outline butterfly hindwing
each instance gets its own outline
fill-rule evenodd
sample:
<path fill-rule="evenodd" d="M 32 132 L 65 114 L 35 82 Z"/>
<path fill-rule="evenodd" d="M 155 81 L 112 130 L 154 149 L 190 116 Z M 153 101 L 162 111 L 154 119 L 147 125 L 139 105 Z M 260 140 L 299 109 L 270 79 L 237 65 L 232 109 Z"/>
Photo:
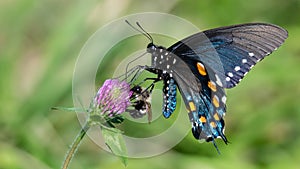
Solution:
<path fill-rule="evenodd" d="M 226 94 L 224 90 L 223 85 L 219 81 L 218 75 L 216 75 L 214 71 L 202 63 L 200 62 L 195 62 L 194 64 L 190 64 L 191 67 L 196 67 L 199 72 L 194 72 L 195 76 L 199 79 L 202 87 L 199 93 L 199 100 L 200 104 L 199 109 L 196 115 L 198 119 L 192 121 L 192 130 L 194 137 L 201 140 L 203 139 L 207 141 L 212 141 L 216 138 L 222 138 L 226 144 L 227 140 L 225 136 L 224 131 L 225 124 L 223 118 L 225 114 L 226 110 Z"/>

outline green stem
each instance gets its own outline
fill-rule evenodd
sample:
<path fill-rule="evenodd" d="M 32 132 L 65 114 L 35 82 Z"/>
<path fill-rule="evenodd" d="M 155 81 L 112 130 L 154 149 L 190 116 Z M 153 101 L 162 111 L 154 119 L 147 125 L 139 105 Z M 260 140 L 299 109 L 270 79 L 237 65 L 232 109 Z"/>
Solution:
<path fill-rule="evenodd" d="M 76 137 L 70 148 L 67 153 L 64 161 L 62 167 L 62 169 L 67 169 L 71 161 L 77 150 L 79 146 L 79 144 L 80 144 L 88 129 L 91 127 L 89 122 L 87 122 Z"/>

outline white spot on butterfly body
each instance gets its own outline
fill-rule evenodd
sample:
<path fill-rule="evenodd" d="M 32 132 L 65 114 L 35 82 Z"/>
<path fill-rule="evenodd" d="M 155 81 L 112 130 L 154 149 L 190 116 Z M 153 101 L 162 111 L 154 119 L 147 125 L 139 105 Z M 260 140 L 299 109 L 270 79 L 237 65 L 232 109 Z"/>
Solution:
<path fill-rule="evenodd" d="M 254 53 L 250 52 L 247 54 L 251 57 L 255 56 L 254 55 Z"/>
<path fill-rule="evenodd" d="M 235 71 L 239 71 L 240 69 L 239 65 L 238 67 L 237 65 L 234 69 Z"/>

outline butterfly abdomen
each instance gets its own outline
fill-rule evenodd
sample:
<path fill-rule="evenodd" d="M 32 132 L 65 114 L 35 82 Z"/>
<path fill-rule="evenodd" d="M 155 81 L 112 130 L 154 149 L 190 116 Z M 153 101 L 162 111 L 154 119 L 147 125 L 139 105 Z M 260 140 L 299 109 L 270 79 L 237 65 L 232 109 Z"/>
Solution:
<path fill-rule="evenodd" d="M 162 111 L 165 118 L 169 118 L 174 111 L 176 107 L 176 94 L 177 86 L 173 78 L 169 78 L 164 80 L 163 95 L 163 109 Z"/>

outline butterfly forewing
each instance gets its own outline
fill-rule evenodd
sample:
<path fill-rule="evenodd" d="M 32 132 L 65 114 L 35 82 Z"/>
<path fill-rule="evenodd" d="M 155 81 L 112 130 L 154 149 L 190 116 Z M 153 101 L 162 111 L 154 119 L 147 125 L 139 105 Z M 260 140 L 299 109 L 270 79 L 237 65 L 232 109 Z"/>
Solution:
<path fill-rule="evenodd" d="M 185 60 L 193 59 L 194 60 L 201 61 L 216 72 L 220 79 L 223 83 L 225 88 L 231 88 L 237 85 L 241 80 L 254 65 L 279 47 L 288 36 L 287 31 L 277 26 L 269 24 L 252 23 L 248 24 L 237 25 L 213 29 L 192 35 L 182 40 L 171 46 L 171 47 L 167 49 Z"/>

